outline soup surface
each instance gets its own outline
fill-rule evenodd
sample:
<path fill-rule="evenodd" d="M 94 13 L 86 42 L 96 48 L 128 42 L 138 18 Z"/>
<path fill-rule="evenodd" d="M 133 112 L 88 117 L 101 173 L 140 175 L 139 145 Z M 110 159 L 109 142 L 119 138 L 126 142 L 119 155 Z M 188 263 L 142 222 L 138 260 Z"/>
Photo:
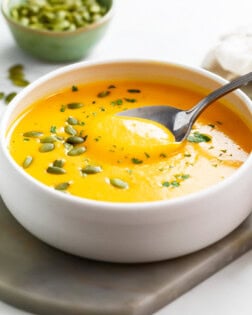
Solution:
<path fill-rule="evenodd" d="M 246 124 L 229 109 L 220 103 L 210 106 L 199 118 L 187 140 L 182 144 L 175 143 L 173 135 L 159 124 L 145 120 L 115 116 L 118 111 L 145 105 L 160 105 L 167 104 L 182 108 L 189 108 L 204 96 L 189 89 L 161 83 L 126 81 L 117 82 L 103 82 L 72 86 L 38 101 L 25 110 L 13 123 L 8 133 L 10 153 L 18 164 L 30 175 L 53 189 L 90 199 L 119 202 L 131 202 L 150 201 L 174 198 L 197 191 L 221 181 L 236 171 L 246 159 L 252 147 L 252 135 Z"/>

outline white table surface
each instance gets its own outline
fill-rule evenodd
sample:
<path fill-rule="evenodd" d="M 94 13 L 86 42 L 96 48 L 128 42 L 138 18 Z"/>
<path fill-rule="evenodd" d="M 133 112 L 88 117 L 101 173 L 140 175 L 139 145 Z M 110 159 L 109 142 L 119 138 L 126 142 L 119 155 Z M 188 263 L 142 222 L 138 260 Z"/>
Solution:
<path fill-rule="evenodd" d="M 220 36 L 224 33 L 232 31 L 236 27 L 249 25 L 252 17 L 252 5 L 250 0 L 172 0 L 116 0 L 116 12 L 107 35 L 86 60 L 97 60 L 129 58 L 136 58 L 155 59 L 174 62 L 196 66 L 200 66 L 207 52 L 213 47 Z M 249 252 L 169 305 L 168 305 L 154 315 L 252 315 L 252 253 Z M 9 92 L 17 89 L 11 85 L 7 78 L 7 69 L 12 65 L 18 63 L 24 64 L 27 78 L 32 81 L 44 74 L 63 65 L 46 63 L 32 59 L 17 48 L 1 16 L 0 17 L 0 91 Z M 0 301 L 0 315 L 28 315 L 28 313 L 17 309 Z M 4 112 L 6 105 L 0 103 L 0 114 Z"/>

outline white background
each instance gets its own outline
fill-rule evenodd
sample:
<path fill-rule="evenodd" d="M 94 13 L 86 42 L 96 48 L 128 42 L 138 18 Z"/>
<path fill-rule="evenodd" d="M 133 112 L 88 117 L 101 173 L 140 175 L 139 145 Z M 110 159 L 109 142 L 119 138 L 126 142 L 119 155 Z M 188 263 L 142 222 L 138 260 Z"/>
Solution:
<path fill-rule="evenodd" d="M 108 32 L 103 40 L 86 60 L 98 60 L 128 58 L 142 58 L 169 61 L 196 66 L 200 66 L 207 52 L 214 46 L 221 35 L 241 26 L 249 25 L 252 18 L 252 4 L 250 0 L 153 0 L 116 0 L 116 12 Z M 155 314 L 155 315 L 252 315 L 252 252 L 248 253 Z M 32 81 L 44 74 L 63 65 L 45 63 L 33 59 L 26 55 L 17 48 L 1 16 L 0 18 L 0 91 L 9 92 L 14 91 L 7 78 L 7 69 L 12 65 L 18 63 L 24 64 L 27 78 Z M 0 302 L 0 315 L 22 315 L 29 314 Z M 7 106 L 2 103 L 0 107 L 1 114 Z"/>

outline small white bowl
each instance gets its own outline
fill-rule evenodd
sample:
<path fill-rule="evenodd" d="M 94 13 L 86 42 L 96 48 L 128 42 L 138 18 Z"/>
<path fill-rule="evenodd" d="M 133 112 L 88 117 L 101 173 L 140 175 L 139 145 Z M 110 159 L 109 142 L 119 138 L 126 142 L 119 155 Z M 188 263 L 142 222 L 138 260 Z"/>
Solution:
<path fill-rule="evenodd" d="M 146 262 L 162 260 L 187 254 L 205 247 L 219 240 L 236 228 L 249 214 L 252 208 L 252 177 L 251 173 L 252 165 L 252 156 L 250 155 L 243 165 L 231 176 L 219 183 L 206 189 L 177 199 L 152 202 L 130 203 L 115 203 L 90 200 L 60 193 L 39 182 L 27 174 L 22 168 L 17 165 L 9 153 L 6 133 L 13 120 L 28 106 L 34 101 L 65 87 L 87 82 L 100 80 L 126 78 L 140 79 L 149 77 L 154 80 L 168 80 L 172 78 L 175 82 L 181 82 L 193 84 L 207 90 L 212 90 L 224 84 L 225 80 L 200 68 L 194 68 L 167 63 L 148 61 L 116 61 L 118 62 L 80 63 L 65 67 L 46 75 L 23 90 L 10 104 L 1 122 L 0 129 L 0 160 L 1 170 L 0 189 L 3 199 L 13 215 L 26 229 L 39 238 L 49 244 L 70 253 L 99 260 L 118 262 Z M 246 118 L 248 123 L 252 126 L 252 105 L 250 99 L 239 90 L 226 96 L 227 100 L 232 103 L 235 111 L 241 113 Z"/>

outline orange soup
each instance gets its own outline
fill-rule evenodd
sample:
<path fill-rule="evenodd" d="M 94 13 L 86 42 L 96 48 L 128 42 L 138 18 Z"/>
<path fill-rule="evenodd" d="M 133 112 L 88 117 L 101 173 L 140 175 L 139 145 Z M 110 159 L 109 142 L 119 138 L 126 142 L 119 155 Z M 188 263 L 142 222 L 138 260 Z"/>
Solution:
<path fill-rule="evenodd" d="M 187 140 L 181 144 L 175 143 L 173 135 L 164 127 L 151 121 L 117 116 L 116 113 L 130 108 L 148 105 L 162 105 L 167 104 L 186 109 L 191 107 L 201 99 L 202 95 L 189 89 L 161 83 L 125 81 L 93 83 L 69 87 L 34 103 L 19 116 L 9 130 L 9 150 L 16 162 L 30 175 L 53 189 L 81 197 L 97 200 L 119 202 L 136 202 L 169 199 L 192 193 L 218 183 L 235 172 L 247 158 L 252 146 L 252 137 L 250 129 L 238 116 L 220 102 L 211 106 L 200 116 Z"/>

